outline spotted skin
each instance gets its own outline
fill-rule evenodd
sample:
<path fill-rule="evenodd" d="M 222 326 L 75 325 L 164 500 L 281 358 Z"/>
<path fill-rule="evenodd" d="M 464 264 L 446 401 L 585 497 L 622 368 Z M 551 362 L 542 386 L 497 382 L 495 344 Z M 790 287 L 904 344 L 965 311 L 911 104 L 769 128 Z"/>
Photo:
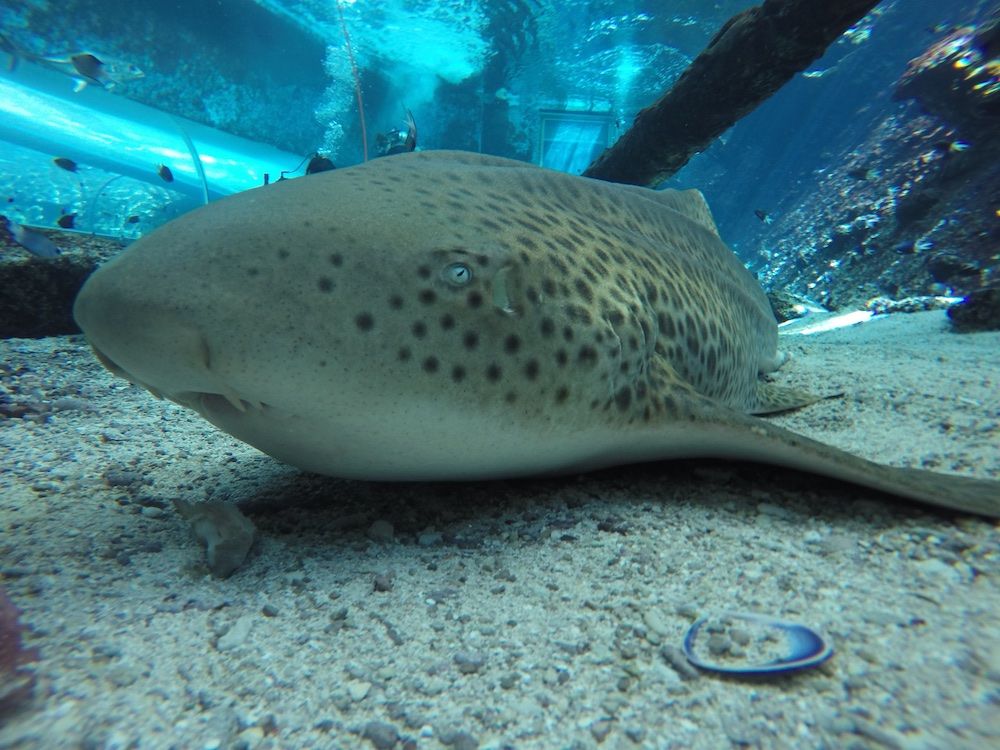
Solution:
<path fill-rule="evenodd" d="M 804 405 L 815 397 L 763 383 L 759 376 L 779 366 L 776 323 L 760 287 L 720 238 L 699 192 L 654 191 L 593 181 L 498 158 L 459 152 L 427 152 L 402 155 L 253 190 L 208 205 L 148 235 L 91 277 L 76 302 L 75 316 L 103 362 L 114 371 L 201 414 L 217 426 L 288 463 L 330 475 L 375 479 L 464 479 L 567 472 L 659 458 L 704 455 L 757 459 L 825 473 L 926 502 L 995 515 L 995 483 L 881 467 L 748 416 Z"/>

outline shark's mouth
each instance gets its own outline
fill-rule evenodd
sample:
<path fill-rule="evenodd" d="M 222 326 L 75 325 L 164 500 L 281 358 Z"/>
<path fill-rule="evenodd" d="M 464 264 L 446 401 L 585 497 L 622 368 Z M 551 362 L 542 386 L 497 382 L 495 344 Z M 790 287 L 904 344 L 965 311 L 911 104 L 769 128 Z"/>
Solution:
<path fill-rule="evenodd" d="M 129 374 L 101 351 L 93 342 L 89 342 L 93 352 L 100 363 L 107 369 L 115 375 L 126 379 L 131 382 L 135 382 Z"/>
<path fill-rule="evenodd" d="M 228 421 L 253 413 L 262 413 L 272 408 L 268 405 L 262 402 L 246 399 L 232 392 L 228 393 L 186 392 L 169 396 L 171 400 L 194 410 L 201 414 L 212 421 L 224 418 Z"/>
<path fill-rule="evenodd" d="M 127 380 L 133 384 L 146 390 L 158 399 L 166 399 L 197 412 L 209 420 L 209 413 L 228 420 L 253 411 L 262 411 L 269 407 L 259 400 L 248 398 L 232 389 L 224 386 L 215 391 L 195 391 L 191 390 L 171 392 L 152 385 L 133 375 L 110 358 L 91 342 L 91 347 L 95 355 L 102 365 L 112 373 Z"/>

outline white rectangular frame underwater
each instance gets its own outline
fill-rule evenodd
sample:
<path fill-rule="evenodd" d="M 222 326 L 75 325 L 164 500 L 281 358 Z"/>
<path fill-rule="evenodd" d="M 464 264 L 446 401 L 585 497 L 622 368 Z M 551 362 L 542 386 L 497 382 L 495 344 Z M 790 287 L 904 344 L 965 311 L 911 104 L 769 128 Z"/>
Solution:
<path fill-rule="evenodd" d="M 540 166 L 574 174 L 581 174 L 599 154 L 610 145 L 614 119 L 611 112 L 604 111 L 600 112 L 543 109 L 539 111 L 540 124 L 539 129 L 538 162 Z"/>

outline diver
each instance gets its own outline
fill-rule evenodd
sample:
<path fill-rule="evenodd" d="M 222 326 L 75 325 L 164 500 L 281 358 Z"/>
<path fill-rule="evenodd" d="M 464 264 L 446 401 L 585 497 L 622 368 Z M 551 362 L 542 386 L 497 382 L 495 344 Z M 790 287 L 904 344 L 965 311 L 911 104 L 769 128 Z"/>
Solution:
<path fill-rule="evenodd" d="M 321 152 L 315 152 L 308 156 L 304 157 L 294 169 L 282 170 L 276 182 L 281 182 L 287 179 L 286 175 L 296 172 L 308 161 L 308 163 L 305 168 L 304 174 L 309 175 L 336 169 L 334 162 L 327 156 Z M 270 184 L 270 174 L 264 173 L 263 185 Z"/>
<path fill-rule="evenodd" d="M 304 174 L 308 175 L 336 169 L 336 167 L 332 160 L 327 156 L 317 152 L 310 158 Z"/>
<path fill-rule="evenodd" d="M 376 148 L 378 157 L 410 152 L 415 151 L 417 140 L 417 128 L 411 112 L 407 108 L 406 113 L 406 123 L 407 129 L 405 133 L 394 127 L 387 134 L 379 133 L 376 138 Z"/>

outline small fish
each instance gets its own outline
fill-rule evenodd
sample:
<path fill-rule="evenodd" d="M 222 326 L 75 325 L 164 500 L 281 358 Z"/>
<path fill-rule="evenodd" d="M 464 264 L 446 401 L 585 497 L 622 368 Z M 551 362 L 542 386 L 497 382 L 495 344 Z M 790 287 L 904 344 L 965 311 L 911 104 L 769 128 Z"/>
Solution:
<path fill-rule="evenodd" d="M 769 225 L 773 223 L 773 217 L 771 216 L 765 211 L 761 209 L 755 209 L 754 214 L 758 219 L 764 223 Z"/>
<path fill-rule="evenodd" d="M 893 248 L 896 253 L 906 255 L 912 255 L 932 249 L 934 246 L 934 242 L 925 238 L 920 238 L 916 240 L 905 240 L 900 242 Z"/>
<path fill-rule="evenodd" d="M 963 152 L 971 148 L 969 143 L 959 140 L 943 140 L 935 143 L 932 147 L 934 152 L 944 157 Z"/>
<path fill-rule="evenodd" d="M 73 53 L 63 57 L 37 55 L 21 47 L 0 33 L 0 52 L 6 53 L 10 58 L 7 64 L 8 71 L 14 71 L 22 58 L 70 77 L 76 82 L 74 91 L 79 92 L 89 84 L 97 85 L 111 91 L 117 84 L 144 77 L 144 72 L 134 64 L 84 51 Z"/>
<path fill-rule="evenodd" d="M 64 157 L 55 157 L 51 160 L 56 166 L 64 170 L 75 173 L 78 169 L 78 165 L 74 160 Z"/>
<path fill-rule="evenodd" d="M 9 231 L 14 241 L 36 256 L 46 258 L 53 258 L 60 255 L 61 251 L 53 242 L 43 235 L 27 228 L 10 219 L 6 219 Z"/>
<path fill-rule="evenodd" d="M 847 170 L 846 174 L 851 177 L 860 181 L 866 181 L 876 179 L 881 173 L 876 169 L 865 167 L 858 167 Z"/>
<path fill-rule="evenodd" d="M 102 58 L 90 52 L 78 52 L 62 58 L 29 56 L 33 61 L 70 76 L 77 82 L 74 91 L 79 92 L 89 84 L 93 84 L 110 91 L 118 84 L 144 77 L 144 72 L 132 63 L 106 57 Z"/>
<path fill-rule="evenodd" d="M 138 223 L 140 219 L 141 218 L 137 215 L 132 214 L 134 215 L 130 215 L 126 220 L 126 223 L 131 224 Z"/>
<path fill-rule="evenodd" d="M 68 213 L 60 216 L 56 221 L 59 227 L 66 229 L 70 229 L 74 228 L 75 224 L 76 213 Z"/>
<path fill-rule="evenodd" d="M 172 172 L 167 166 L 163 164 L 158 164 L 156 171 L 159 177 L 166 182 L 169 183 L 173 182 L 174 178 Z"/>

